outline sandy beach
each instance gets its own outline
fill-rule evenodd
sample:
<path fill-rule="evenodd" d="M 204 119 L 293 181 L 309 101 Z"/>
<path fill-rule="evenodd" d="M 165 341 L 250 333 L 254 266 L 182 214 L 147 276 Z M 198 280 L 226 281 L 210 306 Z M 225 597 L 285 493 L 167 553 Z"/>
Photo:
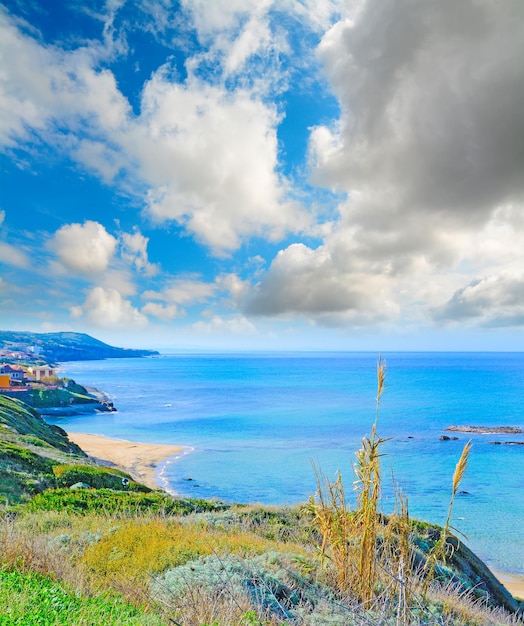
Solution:
<path fill-rule="evenodd" d="M 524 599 L 524 576 L 516 575 L 498 571 L 492 571 L 498 579 L 508 590 L 512 595 L 520 599 Z"/>
<path fill-rule="evenodd" d="M 178 455 L 185 450 L 180 446 L 161 444 L 140 443 L 124 440 L 113 439 L 98 435 L 72 432 L 68 432 L 69 439 L 78 445 L 87 455 L 103 465 L 112 465 L 127 472 L 136 480 L 154 489 L 164 488 L 157 478 L 157 468 L 160 463 L 170 457 Z"/>

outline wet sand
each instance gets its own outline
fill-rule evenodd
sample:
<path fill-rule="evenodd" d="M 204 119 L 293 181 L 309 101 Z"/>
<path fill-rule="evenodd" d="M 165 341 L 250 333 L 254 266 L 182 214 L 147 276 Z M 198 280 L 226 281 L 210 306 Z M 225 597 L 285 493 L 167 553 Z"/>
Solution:
<path fill-rule="evenodd" d="M 102 465 L 108 466 L 114 466 L 127 472 L 136 480 L 154 489 L 165 488 L 158 478 L 157 469 L 160 464 L 167 459 L 181 454 L 185 449 L 180 446 L 161 444 L 140 443 L 124 440 L 113 439 L 99 435 L 72 432 L 68 432 L 69 439 L 78 445 L 90 457 Z"/>

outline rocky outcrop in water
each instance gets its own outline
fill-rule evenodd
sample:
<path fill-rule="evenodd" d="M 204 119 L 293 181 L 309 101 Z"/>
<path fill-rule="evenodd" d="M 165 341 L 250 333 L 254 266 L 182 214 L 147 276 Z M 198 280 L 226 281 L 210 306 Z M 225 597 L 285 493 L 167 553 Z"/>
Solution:
<path fill-rule="evenodd" d="M 470 433 L 483 434 L 522 434 L 524 431 L 520 427 L 510 426 L 493 427 L 461 425 L 453 425 L 445 429 L 446 431 Z"/>

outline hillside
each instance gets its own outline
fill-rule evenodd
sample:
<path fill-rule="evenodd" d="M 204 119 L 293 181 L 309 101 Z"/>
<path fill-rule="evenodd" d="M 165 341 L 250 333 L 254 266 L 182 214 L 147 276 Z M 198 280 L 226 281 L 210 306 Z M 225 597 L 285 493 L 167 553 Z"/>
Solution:
<path fill-rule="evenodd" d="M 46 333 L 36 333 L 21 331 L 0 331 L 0 347 L 34 346 L 41 349 L 41 360 L 50 363 L 54 363 L 66 361 L 93 360 L 112 358 L 130 358 L 151 356 L 159 353 L 151 350 L 139 350 L 114 347 L 83 333 L 66 332 Z"/>
<path fill-rule="evenodd" d="M 286 625 L 323 626 L 413 624 L 446 626 L 516 624 L 519 605 L 472 552 L 444 529 L 412 520 L 403 511 L 389 516 L 379 515 L 375 518 L 376 544 L 368 564 L 379 563 L 369 594 L 362 586 L 357 556 L 366 557 L 362 549 L 362 508 L 351 511 L 335 496 L 341 482 L 322 484 L 308 505 L 284 508 L 237 505 L 174 497 L 133 482 L 123 471 L 94 465 L 60 428 L 46 424 L 34 410 L 18 401 L 0 396 L 0 500 L 5 504 L 0 510 L 0 624 L 104 624 L 108 626 L 177 624 L 187 626 L 269 626 Z M 330 485 L 331 495 L 321 491 Z"/>
<path fill-rule="evenodd" d="M 77 445 L 69 440 L 65 431 L 58 426 L 47 424 L 35 409 L 19 400 L 0 395 L 0 504 L 10 505 L 28 502 L 30 498 L 47 490 L 57 487 L 68 487 L 77 482 L 85 482 L 98 487 L 121 488 L 122 477 L 128 478 L 130 490 L 149 492 L 148 488 L 133 482 L 129 475 L 118 470 L 104 468 L 91 461 Z"/>

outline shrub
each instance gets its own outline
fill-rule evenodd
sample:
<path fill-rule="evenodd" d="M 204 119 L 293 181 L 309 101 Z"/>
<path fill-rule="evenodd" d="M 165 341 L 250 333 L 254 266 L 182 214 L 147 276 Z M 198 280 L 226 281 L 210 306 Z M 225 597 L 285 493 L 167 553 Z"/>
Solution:
<path fill-rule="evenodd" d="M 175 499 L 163 493 L 156 492 L 146 493 L 115 491 L 107 489 L 79 489 L 73 490 L 61 488 L 62 489 L 51 489 L 37 495 L 24 505 L 24 509 L 29 512 L 46 511 L 60 511 L 64 510 L 79 514 L 95 513 L 114 514 L 129 516 L 142 513 L 183 514 L 195 511 L 205 511 L 220 510 L 226 506 L 201 500 L 183 499 Z"/>
<path fill-rule="evenodd" d="M 150 574 L 163 571 L 169 567 L 175 567 L 204 555 L 233 553 L 241 555 L 258 554 L 271 550 L 294 551 L 303 553 L 303 549 L 297 545 L 292 546 L 258 537 L 252 533 L 239 531 L 229 532 L 218 529 L 208 529 L 205 533 L 199 524 L 182 524 L 178 521 L 160 518 L 147 518 L 142 520 L 136 519 L 128 521 L 86 550 L 82 560 L 83 564 L 100 578 L 109 577 L 113 579 L 120 571 L 127 578 L 138 579 Z"/>
<path fill-rule="evenodd" d="M 327 587 L 316 584 L 297 572 L 290 555 L 270 552 L 261 555 L 245 558 L 235 555 L 212 555 L 195 560 L 166 572 L 161 576 L 156 577 L 152 584 L 152 593 L 171 609 L 176 618 L 184 618 L 205 606 L 209 607 L 222 606 L 221 624 L 277 624 L 290 623 L 336 625 L 353 623 L 346 619 L 352 614 L 350 609 L 335 601 L 333 594 Z M 223 609 L 229 604 L 229 616 Z M 246 621 L 249 614 L 251 621 Z"/>
<path fill-rule="evenodd" d="M 53 468 L 57 462 L 37 454 L 26 448 L 21 447 L 9 442 L 0 440 L 0 456 L 3 457 L 3 464 L 13 469 L 29 470 L 46 474 L 53 474 Z"/>
<path fill-rule="evenodd" d="M 126 478 L 130 481 L 127 489 L 130 491 L 151 492 L 151 489 L 139 483 L 134 482 L 128 474 L 118 469 L 109 469 L 98 466 L 80 465 L 79 464 L 67 465 L 61 465 L 54 466 L 53 470 L 55 475 L 57 487 L 69 487 L 79 482 L 83 482 L 97 489 L 107 489 L 122 490 L 122 479 Z"/>

